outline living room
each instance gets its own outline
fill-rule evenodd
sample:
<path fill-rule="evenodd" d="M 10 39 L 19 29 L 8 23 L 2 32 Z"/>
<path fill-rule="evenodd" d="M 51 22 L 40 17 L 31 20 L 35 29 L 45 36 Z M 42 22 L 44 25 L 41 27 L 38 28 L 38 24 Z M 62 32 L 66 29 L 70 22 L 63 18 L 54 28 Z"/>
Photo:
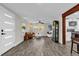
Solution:
<path fill-rule="evenodd" d="M 63 46 L 62 31 L 63 31 L 62 28 L 62 14 L 67 11 L 71 8 L 75 6 L 76 5 L 78 4 L 76 3 L 68 3 L 64 4 L 60 3 L 61 4 L 57 3 L 54 4 L 50 3 L 45 3 L 47 4 L 41 3 L 13 3 L 15 4 L 9 3 L 2 3 L 4 4 L 0 4 L 0 9 L 1 7 L 0 13 L 1 13 L 0 15 L 2 19 L 0 19 L 1 22 L 0 23 L 1 27 L 0 28 L 2 34 L 0 36 L 1 40 L 2 39 L 0 44 L 1 48 L 0 51 L 0 55 L 4 55 L 2 56 L 8 55 L 12 55 L 17 56 L 15 55 L 27 56 L 31 56 L 29 55 L 36 56 L 46 56 L 46 55 L 50 56 L 55 55 L 59 56 L 68 55 L 68 56 L 71 55 L 70 52 L 71 51 L 70 48 L 72 48 L 67 46 L 66 45 L 67 49 L 66 48 L 64 49 L 65 46 Z M 73 53 L 73 55 L 77 55 L 79 54 Z M 5 38 L 6 40 L 6 41 L 4 40 Z M 60 49 L 60 53 L 59 51 Z M 38 52 L 35 52 L 36 51 Z"/>

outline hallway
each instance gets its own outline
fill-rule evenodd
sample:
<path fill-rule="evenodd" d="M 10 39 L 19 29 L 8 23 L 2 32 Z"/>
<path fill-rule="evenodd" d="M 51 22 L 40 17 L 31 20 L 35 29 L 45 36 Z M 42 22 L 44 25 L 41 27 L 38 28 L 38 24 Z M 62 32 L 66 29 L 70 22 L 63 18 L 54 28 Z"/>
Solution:
<path fill-rule="evenodd" d="M 71 55 L 70 52 L 70 47 L 68 43 L 67 47 L 57 43 L 53 42 L 50 38 L 45 37 L 41 37 L 43 38 L 35 39 L 35 38 L 32 40 L 25 41 L 19 45 L 13 48 L 4 54 L 2 55 L 5 56 L 70 56 Z M 78 53 L 77 55 L 74 51 L 72 55 L 74 56 L 78 56 Z"/>

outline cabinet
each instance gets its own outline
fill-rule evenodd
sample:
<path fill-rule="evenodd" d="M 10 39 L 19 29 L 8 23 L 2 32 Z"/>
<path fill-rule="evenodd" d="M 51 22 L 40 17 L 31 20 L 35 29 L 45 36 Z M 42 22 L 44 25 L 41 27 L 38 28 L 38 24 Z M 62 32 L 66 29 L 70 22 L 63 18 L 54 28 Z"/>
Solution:
<path fill-rule="evenodd" d="M 59 41 L 59 21 L 53 21 L 53 39 L 52 40 L 58 43 Z"/>

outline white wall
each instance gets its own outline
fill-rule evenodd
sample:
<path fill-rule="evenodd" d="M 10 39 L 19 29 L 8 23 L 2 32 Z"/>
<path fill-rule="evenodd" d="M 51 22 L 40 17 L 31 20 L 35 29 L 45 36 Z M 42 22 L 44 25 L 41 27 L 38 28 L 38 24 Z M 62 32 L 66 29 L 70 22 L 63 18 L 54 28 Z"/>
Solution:
<path fill-rule="evenodd" d="M 59 43 L 62 44 L 62 17 L 59 21 Z"/>
<path fill-rule="evenodd" d="M 16 24 L 15 29 L 15 35 L 16 37 L 15 42 L 15 46 L 20 43 L 24 40 L 24 32 L 23 34 L 21 26 L 23 22 L 21 18 L 20 20 L 20 18 L 16 16 L 15 19 L 15 26 Z"/>

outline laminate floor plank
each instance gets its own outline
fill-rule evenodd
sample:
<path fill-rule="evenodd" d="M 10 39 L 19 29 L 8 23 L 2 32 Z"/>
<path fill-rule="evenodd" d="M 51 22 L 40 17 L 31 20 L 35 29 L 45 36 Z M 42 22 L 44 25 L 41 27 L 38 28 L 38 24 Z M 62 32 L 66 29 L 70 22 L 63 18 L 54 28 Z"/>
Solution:
<path fill-rule="evenodd" d="M 66 46 L 65 46 L 58 43 L 55 43 L 55 42 L 50 39 L 52 38 L 42 37 L 39 39 L 35 38 L 31 40 L 25 41 L 20 44 L 17 46 L 11 49 L 7 52 L 2 55 L 3 56 L 71 56 L 70 52 L 71 44 L 69 43 L 68 42 Z M 79 56 L 79 54 L 78 54 L 74 52 L 73 53 L 72 55 L 75 56 Z M 75 45 L 75 47 L 76 47 L 76 46 Z"/>

